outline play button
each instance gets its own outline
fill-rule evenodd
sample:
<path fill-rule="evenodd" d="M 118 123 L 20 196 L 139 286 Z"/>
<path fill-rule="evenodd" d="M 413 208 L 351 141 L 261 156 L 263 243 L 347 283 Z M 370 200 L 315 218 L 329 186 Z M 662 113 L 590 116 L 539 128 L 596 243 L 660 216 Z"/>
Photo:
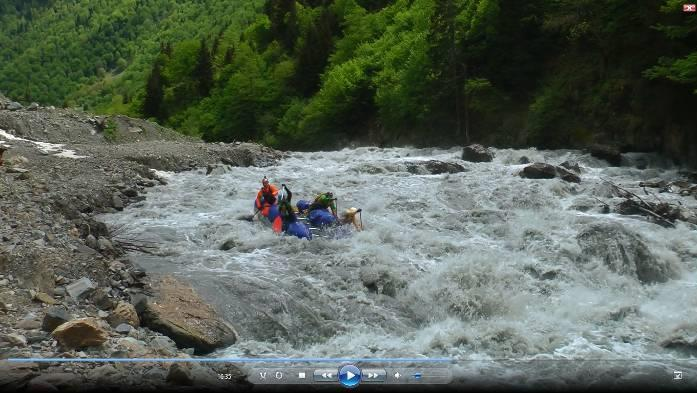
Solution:
<path fill-rule="evenodd" d="M 356 387 L 360 383 L 361 379 L 361 370 L 353 365 L 344 365 L 339 371 L 339 380 L 342 385 L 349 388 Z"/>

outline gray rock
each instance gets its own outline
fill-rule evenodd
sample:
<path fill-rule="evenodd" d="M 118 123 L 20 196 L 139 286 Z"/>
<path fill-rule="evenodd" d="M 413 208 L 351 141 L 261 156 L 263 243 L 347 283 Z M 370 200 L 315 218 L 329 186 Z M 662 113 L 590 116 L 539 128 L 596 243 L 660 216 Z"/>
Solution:
<path fill-rule="evenodd" d="M 32 102 L 27 108 L 28 111 L 35 111 L 39 109 L 39 104 L 35 102 Z"/>
<path fill-rule="evenodd" d="M 15 328 L 25 330 L 32 330 L 37 329 L 41 327 L 41 321 L 38 320 L 37 316 L 30 314 L 25 317 L 19 321 L 15 324 Z"/>
<path fill-rule="evenodd" d="M 556 170 L 558 177 L 567 182 L 580 183 L 581 181 L 580 177 L 576 174 L 562 167 L 556 167 Z"/>
<path fill-rule="evenodd" d="M 132 188 L 126 188 L 123 192 L 124 195 L 131 198 L 139 196 L 138 195 L 138 191 Z"/>
<path fill-rule="evenodd" d="M 494 159 L 494 154 L 487 148 L 479 144 L 473 144 L 463 148 L 462 159 L 466 161 L 477 162 L 490 162 Z"/>
<path fill-rule="evenodd" d="M 228 239 L 220 246 L 220 250 L 227 251 L 232 249 L 238 246 L 238 244 L 235 239 Z"/>
<path fill-rule="evenodd" d="M 565 161 L 560 164 L 560 167 L 562 167 L 566 169 L 574 172 L 578 174 L 582 173 L 581 172 L 580 166 L 577 162 Z"/>
<path fill-rule="evenodd" d="M 56 287 L 55 289 L 54 287 L 53 294 L 55 296 L 60 296 L 62 297 L 66 295 L 67 293 L 65 287 Z"/>
<path fill-rule="evenodd" d="M 523 156 L 519 158 L 518 163 L 521 164 L 529 164 L 531 162 L 529 158 L 527 156 Z"/>
<path fill-rule="evenodd" d="M 0 335 L 0 342 L 3 341 L 8 343 L 14 346 L 24 347 L 27 346 L 27 338 L 22 335 L 14 333 L 4 335 Z"/>
<path fill-rule="evenodd" d="M 676 268 L 667 262 L 657 259 L 646 246 L 645 241 L 641 236 L 630 231 L 621 225 L 614 223 L 599 223 L 590 225 L 580 232 L 576 238 L 581 249 L 579 261 L 587 263 L 593 260 L 599 260 L 611 270 L 619 274 L 630 275 L 645 283 L 665 282 L 676 275 Z"/>
<path fill-rule="evenodd" d="M 110 240 L 104 237 L 100 237 L 98 240 L 98 247 L 99 251 L 112 251 L 115 249 L 114 248 Z"/>
<path fill-rule="evenodd" d="M 70 316 L 65 308 L 61 307 L 50 307 L 47 311 L 42 322 L 41 327 L 42 330 L 50 332 L 60 325 L 71 320 L 71 316 Z"/>
<path fill-rule="evenodd" d="M 0 287 L 5 286 L 7 286 L 9 283 L 10 282 L 6 279 L 1 279 L 0 282 Z"/>
<path fill-rule="evenodd" d="M 545 163 L 534 163 L 527 166 L 520 172 L 520 176 L 524 178 L 535 179 L 551 179 L 557 177 L 568 182 L 580 183 L 580 177 L 564 168 Z"/>
<path fill-rule="evenodd" d="M 432 174 L 455 173 L 463 172 L 466 170 L 462 165 L 455 163 L 432 160 L 423 162 L 415 162 L 407 163 L 407 172 L 414 174 Z"/>
<path fill-rule="evenodd" d="M 20 103 L 13 101 L 8 104 L 6 108 L 7 110 L 14 111 L 20 110 L 24 108 Z"/>
<path fill-rule="evenodd" d="M 104 288 L 99 288 L 94 291 L 90 297 L 90 299 L 95 306 L 101 310 L 111 310 L 115 306 L 115 302 L 109 295 L 108 291 Z"/>
<path fill-rule="evenodd" d="M 530 179 L 551 179 L 556 177 L 557 175 L 556 167 L 552 165 L 544 163 L 533 163 L 533 164 L 526 166 L 520 174 L 522 177 Z"/>
<path fill-rule="evenodd" d="M 175 356 L 177 352 L 177 348 L 174 341 L 168 337 L 164 336 L 156 336 L 150 343 L 150 347 L 156 352 L 162 355 L 167 356 Z"/>
<path fill-rule="evenodd" d="M 115 209 L 119 211 L 122 211 L 124 208 L 123 200 L 121 198 L 119 194 L 114 194 L 112 197 L 112 205 L 114 208 Z"/>
<path fill-rule="evenodd" d="M 115 330 L 117 333 L 124 334 L 128 334 L 134 328 L 130 325 L 125 323 L 123 323 L 116 326 Z"/>
<path fill-rule="evenodd" d="M 180 363 L 173 363 L 170 367 L 165 381 L 172 383 L 180 385 L 186 385 L 188 386 L 193 385 L 193 379 L 190 368 L 185 365 Z"/>
<path fill-rule="evenodd" d="M 89 278 L 84 277 L 66 286 L 66 290 L 71 297 L 75 299 L 78 299 L 88 294 L 96 288 L 96 287 Z"/>
<path fill-rule="evenodd" d="M 89 234 L 85 239 L 85 244 L 92 249 L 97 250 L 98 248 L 98 243 L 96 237 L 91 234 Z"/>

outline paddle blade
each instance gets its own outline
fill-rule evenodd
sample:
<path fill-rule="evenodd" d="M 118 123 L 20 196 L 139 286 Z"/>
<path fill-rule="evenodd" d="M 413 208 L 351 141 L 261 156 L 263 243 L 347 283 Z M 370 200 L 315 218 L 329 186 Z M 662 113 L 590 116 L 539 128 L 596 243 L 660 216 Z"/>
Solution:
<path fill-rule="evenodd" d="M 272 226 L 274 232 L 279 233 L 282 231 L 282 221 L 280 216 L 277 216 L 274 220 Z"/>

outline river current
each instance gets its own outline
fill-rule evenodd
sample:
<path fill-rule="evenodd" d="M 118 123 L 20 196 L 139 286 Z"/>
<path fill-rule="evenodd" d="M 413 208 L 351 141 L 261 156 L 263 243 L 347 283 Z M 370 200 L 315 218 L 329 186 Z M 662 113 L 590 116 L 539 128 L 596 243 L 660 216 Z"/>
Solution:
<path fill-rule="evenodd" d="M 130 256 L 149 271 L 183 277 L 237 329 L 241 340 L 213 356 L 360 357 L 445 357 L 453 360 L 456 379 L 480 378 L 493 384 L 570 384 L 582 379 L 586 383 L 663 378 L 670 385 L 674 370 L 685 370 L 697 379 L 697 353 L 659 345 L 674 334 L 697 335 L 697 231 L 689 223 L 668 229 L 641 218 L 601 212 L 601 201 L 613 205 L 621 201 L 603 178 L 640 193 L 639 181 L 658 178 L 670 181 L 680 178 L 677 168 L 653 155 L 625 154 L 626 167 L 614 167 L 579 151 L 495 150 L 496 158 L 488 164 L 460 161 L 461 149 L 359 148 L 330 152 L 291 153 L 274 167 L 218 167 L 207 177 L 204 170 L 166 175 L 169 184 L 149 191 L 146 200 L 103 218 L 110 224 L 123 225 L 131 236 L 159 243 L 157 256 L 135 254 Z M 263 223 L 239 220 L 240 215 L 251 215 L 253 200 L 265 174 L 276 186 L 285 183 L 293 191 L 294 201 L 332 190 L 338 198 L 339 211 L 353 206 L 363 209 L 364 231 L 342 239 L 316 238 L 310 241 L 275 234 Z M 618 224 L 648 248 L 651 257 L 671 272 L 665 282 L 641 282 L 635 274 L 614 270 L 579 244 L 578 235 L 597 224 Z M 534 162 L 557 164 L 569 160 L 580 163 L 582 183 L 574 184 L 557 179 L 535 180 L 519 178 L 522 155 Z M 460 173 L 435 175 L 407 169 L 426 160 L 454 161 L 466 169 Z M 697 199 L 649 190 L 658 198 L 696 208 Z M 234 246 L 226 252 L 219 248 L 227 241 Z"/>

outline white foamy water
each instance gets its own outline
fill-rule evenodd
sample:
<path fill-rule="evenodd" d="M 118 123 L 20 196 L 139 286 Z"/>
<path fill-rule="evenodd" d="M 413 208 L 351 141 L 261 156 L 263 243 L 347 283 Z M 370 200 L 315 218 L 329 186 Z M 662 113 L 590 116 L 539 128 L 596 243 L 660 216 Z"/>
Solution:
<path fill-rule="evenodd" d="M 506 375 L 511 384 L 545 380 L 550 372 L 564 372 L 570 380 L 599 367 L 608 372 L 596 372 L 597 379 L 610 378 L 618 369 L 627 375 L 671 375 L 674 368 L 695 368 L 695 355 L 658 345 L 682 326 L 694 335 L 697 306 L 697 231 L 687 223 L 668 229 L 639 218 L 599 213 L 597 198 L 612 205 L 619 202 L 603 178 L 638 191 L 638 181 L 656 178 L 675 181 L 679 172 L 654 156 L 626 155 L 629 161 L 643 160 L 648 169 L 606 167 L 605 163 L 575 151 L 497 150 L 493 163 L 470 163 L 459 160 L 460 149 L 359 148 L 332 152 L 294 153 L 274 167 L 216 169 L 209 177 L 201 170 L 168 176 L 169 185 L 150 191 L 146 201 L 104 218 L 110 223 L 126 225 L 132 235 L 160 243 L 162 256 L 132 256 L 148 270 L 186 276 L 204 297 L 214 303 L 240 333 L 240 341 L 215 356 L 364 357 L 446 357 L 458 362 L 458 378 L 495 374 Z M 288 184 L 296 201 L 323 191 L 336 193 L 340 210 L 353 206 L 362 208 L 366 230 L 343 240 L 315 239 L 311 241 L 276 235 L 265 225 L 238 220 L 238 216 L 252 213 L 252 202 L 265 174 L 275 185 Z M 639 238 L 656 262 L 670 272 L 665 282 L 641 283 L 633 273 L 616 273 L 597 258 L 587 256 L 576 236 L 598 223 L 617 223 Z M 582 184 L 567 183 L 559 180 L 531 180 L 515 176 L 525 166 L 516 164 L 523 154 L 534 161 L 557 164 L 570 159 L 582 164 Z M 458 174 L 422 175 L 409 173 L 406 164 L 431 159 L 460 163 L 467 171 Z M 696 199 L 660 193 L 658 198 L 696 208 Z M 218 249 L 228 239 L 236 245 L 229 252 Z M 518 360 L 517 366 L 489 361 L 497 359 Z M 612 368 L 595 362 L 601 360 L 612 362 Z"/>

